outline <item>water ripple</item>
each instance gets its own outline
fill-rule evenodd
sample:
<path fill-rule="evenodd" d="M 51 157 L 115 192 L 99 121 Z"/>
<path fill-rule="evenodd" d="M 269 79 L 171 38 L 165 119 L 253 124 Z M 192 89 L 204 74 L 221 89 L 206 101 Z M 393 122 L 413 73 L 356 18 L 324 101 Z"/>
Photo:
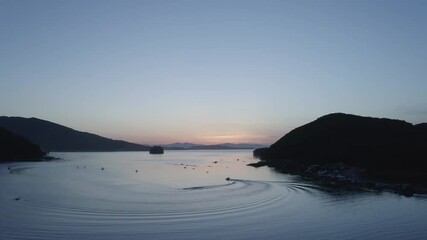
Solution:
<path fill-rule="evenodd" d="M 284 239 L 310 239 L 322 237 L 331 239 L 344 238 L 354 239 L 373 238 L 399 238 L 403 239 L 424 238 L 427 234 L 423 224 L 427 219 L 426 214 L 420 210 L 427 202 L 425 196 L 406 198 L 397 195 L 366 192 L 347 192 L 293 179 L 277 181 L 234 178 L 227 181 L 223 178 L 213 181 L 191 181 L 197 170 L 185 172 L 189 181 L 194 186 L 182 187 L 173 183 L 156 182 L 149 173 L 148 164 L 137 169 L 143 169 L 138 176 L 133 168 L 132 175 L 123 173 L 114 168 L 115 165 L 105 165 L 104 172 L 97 163 L 85 162 L 86 167 L 77 169 L 72 161 L 65 161 L 60 163 L 32 164 L 15 164 L 10 172 L 0 165 L 0 180 L 1 186 L 0 205 L 5 207 L 0 208 L 0 239 L 199 239 Z M 222 165 L 210 169 L 212 177 Z M 173 171 L 181 171 L 174 165 L 169 165 Z M 164 170 L 164 165 L 158 165 L 159 169 Z"/>

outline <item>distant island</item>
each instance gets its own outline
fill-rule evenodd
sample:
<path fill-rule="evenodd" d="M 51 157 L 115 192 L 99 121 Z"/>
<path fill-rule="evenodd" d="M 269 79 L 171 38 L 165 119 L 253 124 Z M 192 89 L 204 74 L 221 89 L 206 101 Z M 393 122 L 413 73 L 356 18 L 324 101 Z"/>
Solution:
<path fill-rule="evenodd" d="M 149 151 L 150 154 L 163 154 L 164 152 L 164 151 L 163 147 L 159 146 L 153 146 Z"/>
<path fill-rule="evenodd" d="M 283 172 L 329 180 L 334 183 L 348 184 L 380 189 L 389 189 L 407 195 L 411 195 L 417 192 L 426 192 L 427 182 L 427 123 L 414 125 L 400 120 L 373 118 L 340 113 L 335 113 L 321 117 L 314 121 L 291 131 L 268 148 L 262 148 L 254 150 L 254 155 L 259 157 L 261 161 L 251 165 L 256 167 L 266 165 L 273 167 Z"/>
<path fill-rule="evenodd" d="M 93 134 L 79 131 L 54 123 L 48 121 L 35 118 L 9 117 L 2 116 L 0 119 L 0 126 L 10 131 L 26 138 L 32 142 L 40 146 L 42 150 L 47 152 L 54 151 L 62 152 L 67 151 L 149 151 L 150 147 L 143 145 L 128 142 L 119 140 L 115 140 L 103 137 Z"/>
<path fill-rule="evenodd" d="M 26 139 L 7 130 L 3 128 L 0 128 L 0 162 L 17 161 L 34 161 L 39 160 L 47 154 L 41 150 L 39 146 Z"/>

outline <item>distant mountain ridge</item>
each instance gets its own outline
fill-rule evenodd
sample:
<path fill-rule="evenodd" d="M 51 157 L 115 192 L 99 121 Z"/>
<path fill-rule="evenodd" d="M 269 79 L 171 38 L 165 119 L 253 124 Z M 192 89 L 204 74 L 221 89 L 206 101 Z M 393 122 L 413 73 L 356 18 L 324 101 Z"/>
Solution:
<path fill-rule="evenodd" d="M 164 145 L 163 146 L 164 148 L 170 150 L 222 150 L 243 149 L 253 149 L 266 147 L 266 145 L 258 144 L 243 143 L 239 144 L 228 143 L 209 145 L 197 144 L 185 142 L 181 143 L 177 142 L 179 143 L 175 143 Z"/>
<path fill-rule="evenodd" d="M 78 131 L 68 127 L 44 120 L 35 118 L 11 117 L 2 116 L 0 119 L 0 126 L 10 131 L 26 138 L 32 142 L 40 146 L 42 150 L 50 152 L 48 151 L 147 151 L 151 148 L 148 146 L 132 143 L 120 140 L 114 140 L 90 133 Z"/>
<path fill-rule="evenodd" d="M 177 142 L 175 143 L 163 145 L 163 147 L 170 148 L 185 148 L 183 149 L 190 148 L 196 146 L 197 146 L 197 144 L 185 142 L 181 143 L 182 142 Z"/>

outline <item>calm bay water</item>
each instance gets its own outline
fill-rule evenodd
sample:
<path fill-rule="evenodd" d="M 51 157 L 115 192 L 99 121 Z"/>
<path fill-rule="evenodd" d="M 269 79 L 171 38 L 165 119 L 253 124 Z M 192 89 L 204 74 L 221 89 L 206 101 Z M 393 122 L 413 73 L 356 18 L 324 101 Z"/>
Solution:
<path fill-rule="evenodd" d="M 266 167 L 256 169 L 245 165 L 255 161 L 250 150 L 224 151 L 166 151 L 164 155 L 150 155 L 146 152 L 78 153 L 51 153 L 62 160 L 48 162 L 0 164 L 0 239 L 379 239 L 427 239 L 427 196 L 405 197 L 390 193 L 338 190 L 315 185 L 298 177 L 278 173 Z"/>

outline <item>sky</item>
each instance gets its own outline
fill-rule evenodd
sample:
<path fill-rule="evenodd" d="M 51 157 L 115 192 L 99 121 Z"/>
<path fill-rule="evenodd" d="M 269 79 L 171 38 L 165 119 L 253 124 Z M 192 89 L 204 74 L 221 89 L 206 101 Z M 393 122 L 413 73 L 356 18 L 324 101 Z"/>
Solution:
<path fill-rule="evenodd" d="M 329 113 L 342 112 L 366 116 L 400 119 L 416 124 L 427 121 L 427 1 L 381 0 L 330 1 L 216 0 L 132 1 L 62 0 L 44 1 L 0 0 L 0 115 L 40 118 L 107 137 L 148 144 L 162 144 L 182 141 L 210 144 L 227 142 L 238 143 L 244 142 L 270 144 L 294 128 Z"/>

